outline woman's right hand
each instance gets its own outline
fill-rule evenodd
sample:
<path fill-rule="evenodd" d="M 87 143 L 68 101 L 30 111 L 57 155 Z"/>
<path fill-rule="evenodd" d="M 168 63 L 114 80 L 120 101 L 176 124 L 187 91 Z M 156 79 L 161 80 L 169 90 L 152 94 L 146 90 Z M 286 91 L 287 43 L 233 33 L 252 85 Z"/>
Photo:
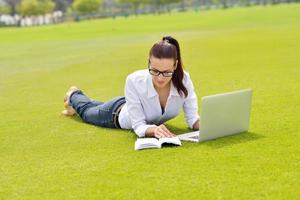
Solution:
<path fill-rule="evenodd" d="M 169 131 L 164 124 L 162 124 L 154 128 L 153 133 L 154 137 L 158 138 L 169 137 L 175 137 L 176 135 Z"/>

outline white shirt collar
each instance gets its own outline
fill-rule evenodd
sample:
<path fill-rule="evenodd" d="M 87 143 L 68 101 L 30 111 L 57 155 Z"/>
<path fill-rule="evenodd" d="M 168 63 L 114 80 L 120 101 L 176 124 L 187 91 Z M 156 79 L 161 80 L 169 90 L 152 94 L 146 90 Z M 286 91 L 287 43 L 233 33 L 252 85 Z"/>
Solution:
<path fill-rule="evenodd" d="M 147 79 L 147 86 L 148 98 L 152 98 L 153 97 L 158 96 L 158 94 L 154 87 L 152 80 L 152 78 L 150 74 L 148 72 Z M 174 87 L 172 80 L 171 82 L 170 95 L 175 96 L 180 96 L 175 86 Z"/>

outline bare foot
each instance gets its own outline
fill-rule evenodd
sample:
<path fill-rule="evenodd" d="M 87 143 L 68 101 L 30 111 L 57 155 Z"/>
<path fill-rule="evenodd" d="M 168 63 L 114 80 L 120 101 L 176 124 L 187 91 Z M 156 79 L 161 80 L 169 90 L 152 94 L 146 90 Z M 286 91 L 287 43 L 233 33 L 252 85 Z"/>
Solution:
<path fill-rule="evenodd" d="M 71 116 L 76 114 L 76 112 L 69 104 L 70 98 L 69 100 L 70 96 L 74 93 L 73 92 L 80 90 L 75 86 L 71 86 L 68 91 L 67 91 L 65 96 L 64 99 L 64 108 L 65 108 L 62 112 L 62 114 L 67 116 Z"/>

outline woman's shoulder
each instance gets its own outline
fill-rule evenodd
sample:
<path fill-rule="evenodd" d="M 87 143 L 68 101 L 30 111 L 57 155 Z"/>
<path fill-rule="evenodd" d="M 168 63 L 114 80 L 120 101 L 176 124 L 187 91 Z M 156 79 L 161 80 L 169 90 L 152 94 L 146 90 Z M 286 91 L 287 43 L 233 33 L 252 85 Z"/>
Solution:
<path fill-rule="evenodd" d="M 147 94 L 148 84 L 149 80 L 149 74 L 148 70 L 138 70 L 128 75 L 126 80 L 125 89 L 126 90 L 130 90 L 135 91 L 137 95 L 142 95 L 142 96 Z"/>
<path fill-rule="evenodd" d="M 143 69 L 145 70 L 139 70 L 132 73 L 127 76 L 127 81 L 131 81 L 135 83 L 138 82 L 145 82 L 147 80 L 148 76 L 149 73 L 147 69 Z"/>
<path fill-rule="evenodd" d="M 185 83 L 190 81 L 191 80 L 190 73 L 185 70 L 184 71 L 183 82 Z"/>

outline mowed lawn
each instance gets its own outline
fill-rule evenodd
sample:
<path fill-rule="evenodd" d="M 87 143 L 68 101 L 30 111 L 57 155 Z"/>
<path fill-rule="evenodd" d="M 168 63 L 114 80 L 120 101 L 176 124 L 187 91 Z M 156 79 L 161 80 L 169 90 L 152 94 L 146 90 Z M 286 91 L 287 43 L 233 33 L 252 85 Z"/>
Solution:
<path fill-rule="evenodd" d="M 0 199 L 174 199 L 300 199 L 300 19 L 300 4 L 284 5 L 179 13 L 99 20 L 29 28 L 4 28 L 0 29 L 0 180 Z M 146 68 L 148 52 L 154 42 L 159 41 L 163 35 L 172 35 L 180 41 L 185 68 L 192 77 L 200 106 L 202 96 L 246 88 L 252 88 L 254 92 L 252 102 L 251 123 L 249 132 L 238 135 L 197 144 L 184 142 L 182 147 L 134 151 L 135 134 L 131 131 L 102 128 L 83 123 L 79 117 L 66 117 L 60 115 L 63 105 L 63 97 L 69 86 L 76 85 L 92 98 L 104 101 L 123 94 L 126 75 L 136 70 Z M 182 114 L 165 124 L 177 134 L 189 131 Z"/>

